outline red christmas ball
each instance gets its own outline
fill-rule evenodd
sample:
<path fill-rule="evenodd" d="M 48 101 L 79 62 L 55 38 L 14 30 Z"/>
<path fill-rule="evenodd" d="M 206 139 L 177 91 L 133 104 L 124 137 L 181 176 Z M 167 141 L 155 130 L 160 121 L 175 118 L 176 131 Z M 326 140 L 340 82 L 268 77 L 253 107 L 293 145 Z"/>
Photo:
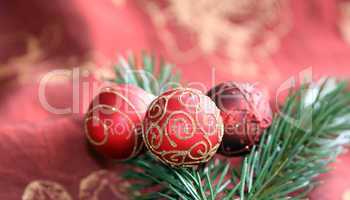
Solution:
<path fill-rule="evenodd" d="M 180 166 L 189 167 L 198 165 L 198 164 L 207 162 L 216 152 L 220 145 L 223 134 L 223 125 L 219 110 L 213 101 L 201 92 L 197 90 L 185 88 L 180 88 L 165 92 L 154 100 L 149 107 L 145 115 L 144 124 L 143 138 L 146 146 L 153 155 L 159 160 L 165 164 L 172 166 Z"/>
<path fill-rule="evenodd" d="M 253 145 L 257 144 L 264 130 L 270 126 L 272 122 L 272 113 L 268 97 L 267 90 L 264 90 L 257 85 L 250 84 L 246 83 L 224 82 L 211 89 L 207 94 L 216 104 L 221 111 L 221 115 L 224 123 L 224 134 L 223 141 L 220 147 L 219 152 L 224 155 L 229 156 L 238 156 L 249 152 Z"/>
<path fill-rule="evenodd" d="M 154 98 L 154 96 L 135 86 L 126 84 L 116 86 L 103 88 L 91 103 L 88 111 L 85 116 L 84 125 L 86 136 L 89 142 L 98 152 L 107 157 L 119 160 L 124 160 L 132 158 L 138 155 L 144 147 L 142 139 L 142 124 L 143 118 L 148 106 Z"/>

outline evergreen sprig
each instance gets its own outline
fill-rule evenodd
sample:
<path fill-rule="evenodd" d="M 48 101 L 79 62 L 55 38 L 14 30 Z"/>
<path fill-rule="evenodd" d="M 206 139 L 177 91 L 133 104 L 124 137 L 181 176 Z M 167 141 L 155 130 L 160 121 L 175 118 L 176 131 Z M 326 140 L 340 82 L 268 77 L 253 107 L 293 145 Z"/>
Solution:
<path fill-rule="evenodd" d="M 153 189 L 157 190 L 134 198 L 138 199 L 155 199 L 163 197 L 167 199 L 181 199 L 204 200 L 202 199 L 214 200 L 226 193 L 225 189 L 233 182 L 227 177 L 229 175 L 230 165 L 228 161 L 214 160 L 210 161 L 206 166 L 199 169 L 189 168 L 179 168 L 175 169 L 159 163 L 153 159 L 151 155 L 147 154 L 140 158 L 129 161 L 129 164 L 143 170 L 130 170 L 123 176 L 128 179 L 141 180 L 141 182 L 133 185 L 130 189 L 135 190 Z"/>
<path fill-rule="evenodd" d="M 350 92 L 346 92 L 347 82 L 335 83 L 331 81 L 325 81 L 321 84 L 312 86 L 303 86 L 298 91 L 291 93 L 283 108 L 283 112 L 276 117 L 271 127 L 262 138 L 258 147 L 243 159 L 246 166 L 242 168 L 242 173 L 236 178 L 240 178 L 241 185 L 245 185 L 244 189 L 241 187 L 240 199 L 299 199 L 307 197 L 308 193 L 318 184 L 316 177 L 321 174 L 327 172 L 329 163 L 333 161 L 341 152 L 344 144 L 348 142 L 349 131 L 350 113 L 349 107 L 350 103 Z"/>
<path fill-rule="evenodd" d="M 143 53 L 141 57 L 138 57 L 131 53 L 130 53 L 127 59 L 120 57 L 118 62 L 115 66 L 116 79 L 115 80 L 116 83 L 125 83 L 132 84 L 136 85 L 153 94 L 158 95 L 162 93 L 171 88 L 178 87 L 180 76 L 179 71 L 174 71 L 174 67 L 170 64 L 161 59 L 158 63 L 154 56 L 144 53 Z"/>
<path fill-rule="evenodd" d="M 172 168 L 155 161 L 149 153 L 128 162 L 133 166 L 125 175 L 126 179 L 138 180 L 130 189 L 134 191 L 145 191 L 134 199 L 180 199 L 191 200 L 238 199 L 242 200 L 289 199 L 304 199 L 313 188 L 319 184 L 316 178 L 329 170 L 328 166 L 342 151 L 344 144 L 349 143 L 350 119 L 350 93 L 346 89 L 348 83 L 331 81 L 323 81 L 319 84 L 304 85 L 296 91 L 291 91 L 280 112 L 275 117 L 271 126 L 263 135 L 260 141 L 248 155 L 244 157 L 241 166 L 231 166 L 229 159 L 214 159 L 207 164 L 196 169 L 192 168 Z M 134 82 L 142 87 L 146 83 Z"/>

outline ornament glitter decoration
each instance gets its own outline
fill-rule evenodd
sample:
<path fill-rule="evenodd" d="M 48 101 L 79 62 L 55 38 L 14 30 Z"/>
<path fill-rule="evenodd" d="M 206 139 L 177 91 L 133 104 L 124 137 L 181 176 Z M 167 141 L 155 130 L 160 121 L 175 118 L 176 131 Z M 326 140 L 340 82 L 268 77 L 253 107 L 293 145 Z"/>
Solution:
<path fill-rule="evenodd" d="M 132 158 L 138 155 L 144 147 L 142 140 L 142 124 L 143 118 L 148 106 L 154 98 L 154 96 L 135 86 L 126 84 L 113 87 L 103 88 L 99 94 L 93 100 L 85 117 L 84 125 L 86 136 L 89 142 L 98 152 L 107 157 L 119 160 L 124 160 Z"/>
<path fill-rule="evenodd" d="M 147 111 L 144 121 L 144 125 L 143 138 L 146 146 L 153 155 L 159 160 L 165 164 L 175 167 L 191 167 L 208 161 L 216 152 L 220 145 L 223 135 L 223 125 L 219 110 L 213 101 L 201 92 L 197 90 L 185 88 L 178 88 L 164 93 L 153 101 Z"/>
<path fill-rule="evenodd" d="M 272 112 L 269 104 L 267 92 L 265 92 L 256 85 L 246 83 L 242 84 L 233 82 L 224 82 L 211 89 L 207 94 L 216 104 L 221 111 L 221 115 L 224 123 L 224 134 L 223 141 L 219 150 L 220 153 L 227 156 L 239 156 L 249 152 L 253 145 L 255 145 L 259 140 L 264 130 L 270 126 L 272 122 Z"/>

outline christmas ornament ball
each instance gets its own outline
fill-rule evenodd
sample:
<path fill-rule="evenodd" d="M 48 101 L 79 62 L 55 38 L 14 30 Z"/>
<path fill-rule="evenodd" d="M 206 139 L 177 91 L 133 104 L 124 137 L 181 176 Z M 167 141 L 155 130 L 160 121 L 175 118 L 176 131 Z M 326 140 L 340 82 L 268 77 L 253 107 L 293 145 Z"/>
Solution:
<path fill-rule="evenodd" d="M 142 124 L 143 118 L 148 106 L 155 97 L 138 87 L 128 84 L 121 84 L 102 88 L 97 96 L 93 99 L 85 116 L 84 123 L 85 135 L 89 142 L 94 148 L 98 152 L 106 157 L 118 160 L 126 160 L 134 157 L 138 155 L 144 147 L 142 139 Z"/>
<path fill-rule="evenodd" d="M 267 91 L 258 85 L 246 83 L 224 82 L 211 89 L 207 94 L 216 104 L 221 111 L 221 115 L 224 123 L 224 135 L 222 143 L 219 149 L 219 153 L 228 156 L 238 156 L 243 155 L 249 152 L 254 144 L 258 142 L 264 130 L 270 126 L 272 122 L 272 114 Z"/>
<path fill-rule="evenodd" d="M 149 107 L 144 118 L 144 126 L 143 137 L 145 145 L 156 158 L 165 164 L 175 167 L 193 167 L 206 162 L 215 154 L 220 145 L 223 135 L 223 125 L 219 110 L 213 101 L 204 94 L 198 90 L 186 88 L 179 88 L 165 92 L 154 100 Z"/>

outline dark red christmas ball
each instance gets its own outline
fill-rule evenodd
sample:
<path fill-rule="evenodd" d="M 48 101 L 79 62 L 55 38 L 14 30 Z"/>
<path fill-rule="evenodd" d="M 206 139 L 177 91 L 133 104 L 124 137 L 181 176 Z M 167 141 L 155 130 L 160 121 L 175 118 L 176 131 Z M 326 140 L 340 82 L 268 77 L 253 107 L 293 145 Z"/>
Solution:
<path fill-rule="evenodd" d="M 207 162 L 216 152 L 220 145 L 223 134 L 223 125 L 219 110 L 213 101 L 200 91 L 186 88 L 179 88 L 164 93 L 155 99 L 151 104 L 147 111 L 144 121 L 144 127 L 143 138 L 146 146 L 153 155 L 162 162 L 171 166 L 180 166 L 189 167 L 198 165 L 198 164 Z"/>
<path fill-rule="evenodd" d="M 138 155 L 144 146 L 142 139 L 142 121 L 148 106 L 155 97 L 136 86 L 126 84 L 103 88 L 91 103 L 88 111 L 85 117 L 84 126 L 86 136 L 89 142 L 98 152 L 107 157 L 119 160 L 124 160 L 132 158 Z"/>
<path fill-rule="evenodd" d="M 264 130 L 270 126 L 272 122 L 272 112 L 269 103 L 267 90 L 264 90 L 257 85 L 246 83 L 224 82 L 211 89 L 207 94 L 216 104 L 221 111 L 221 115 L 224 123 L 224 135 L 222 143 L 219 150 L 220 153 L 227 156 L 238 156 L 249 152 L 254 144 L 258 142 Z"/>

